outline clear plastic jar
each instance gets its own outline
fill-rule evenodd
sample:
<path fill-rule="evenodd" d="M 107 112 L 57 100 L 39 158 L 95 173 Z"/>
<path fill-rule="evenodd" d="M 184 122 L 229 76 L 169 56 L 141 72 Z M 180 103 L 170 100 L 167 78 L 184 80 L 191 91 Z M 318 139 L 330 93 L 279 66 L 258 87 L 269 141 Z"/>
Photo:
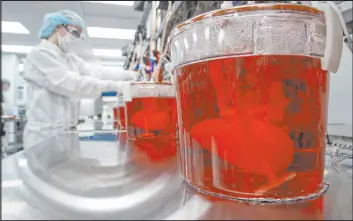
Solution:
<path fill-rule="evenodd" d="M 136 145 L 145 151 L 153 159 L 157 159 L 176 154 L 176 133 L 177 117 L 175 93 L 174 87 L 170 84 L 164 83 L 152 83 L 144 82 L 142 83 L 132 83 L 129 89 L 129 93 L 124 95 L 128 99 L 125 99 L 126 103 L 126 115 L 127 135 L 128 139 L 134 139 Z"/>
<path fill-rule="evenodd" d="M 124 99 L 122 94 L 119 94 L 118 97 L 118 103 L 115 111 L 116 115 L 116 119 L 114 120 L 117 122 L 117 126 L 119 130 L 125 130 L 126 128 L 125 110 L 125 104 Z"/>
<path fill-rule="evenodd" d="M 250 200 L 260 199 L 265 200 L 301 199 L 322 193 L 324 164 L 325 138 L 327 120 L 329 75 L 321 67 L 320 59 L 325 53 L 325 18 L 323 12 L 311 7 L 291 4 L 261 4 L 238 7 L 210 12 L 191 19 L 178 26 L 173 30 L 170 38 L 172 61 L 174 68 L 178 109 L 181 162 L 182 173 L 189 184 L 208 193 L 239 199 Z"/>
<path fill-rule="evenodd" d="M 116 129 L 119 129 L 118 122 L 118 106 L 117 105 L 113 107 L 113 111 L 114 117 L 113 127 Z"/>

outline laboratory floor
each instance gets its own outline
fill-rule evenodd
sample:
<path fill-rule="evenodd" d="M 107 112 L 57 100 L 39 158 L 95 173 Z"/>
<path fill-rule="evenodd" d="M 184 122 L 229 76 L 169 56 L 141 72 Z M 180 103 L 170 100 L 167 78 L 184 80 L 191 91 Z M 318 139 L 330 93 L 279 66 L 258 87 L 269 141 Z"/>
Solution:
<path fill-rule="evenodd" d="M 199 193 L 185 183 L 180 173 L 177 156 L 157 162 L 153 162 L 135 148 L 133 141 L 127 140 L 125 132 L 119 133 L 113 130 L 111 126 L 105 126 L 99 123 L 89 125 L 81 125 L 78 131 L 66 132 L 50 138 L 44 142 L 28 151 L 21 151 L 2 160 L 2 219 L 114 219 L 118 220 L 131 219 L 201 220 L 238 219 L 242 220 L 267 219 L 303 219 L 307 220 L 316 219 L 326 219 L 331 220 L 352 219 L 352 166 L 346 163 L 352 159 L 345 159 L 333 165 L 335 158 L 336 146 L 327 146 L 325 178 L 330 184 L 328 192 L 322 197 L 312 201 L 288 205 L 250 205 L 208 196 Z"/>

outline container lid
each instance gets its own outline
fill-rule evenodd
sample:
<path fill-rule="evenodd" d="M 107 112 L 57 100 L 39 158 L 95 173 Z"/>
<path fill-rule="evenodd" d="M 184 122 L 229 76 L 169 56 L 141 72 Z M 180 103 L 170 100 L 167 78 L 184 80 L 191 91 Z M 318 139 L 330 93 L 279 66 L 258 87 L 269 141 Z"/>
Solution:
<path fill-rule="evenodd" d="M 124 104 L 124 95 L 122 93 L 118 94 L 118 96 L 117 107 L 121 107 L 124 106 L 125 102 Z"/>
<path fill-rule="evenodd" d="M 167 83 L 161 82 L 163 83 L 142 82 L 133 82 L 135 83 L 127 84 L 124 88 L 124 101 L 131 101 L 133 97 L 134 98 L 147 97 L 175 97 L 175 91 L 174 87 L 171 83 Z"/>
<path fill-rule="evenodd" d="M 265 4 L 247 5 L 221 10 L 217 10 L 200 15 L 182 23 L 172 30 L 170 37 L 171 51 L 171 58 L 174 68 L 189 63 L 207 59 L 212 59 L 220 57 L 229 56 L 260 55 L 299 55 L 310 56 L 320 58 L 324 56 L 326 39 L 326 30 L 325 17 L 323 12 L 315 8 L 307 6 L 295 4 L 278 3 L 276 4 Z"/>

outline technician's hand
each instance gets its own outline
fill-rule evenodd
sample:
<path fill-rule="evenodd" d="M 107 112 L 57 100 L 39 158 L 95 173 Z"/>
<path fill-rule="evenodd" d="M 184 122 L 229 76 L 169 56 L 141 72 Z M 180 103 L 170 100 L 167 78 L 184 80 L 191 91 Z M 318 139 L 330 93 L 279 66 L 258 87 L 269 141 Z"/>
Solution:
<path fill-rule="evenodd" d="M 114 82 L 111 82 L 109 85 L 109 91 L 114 91 L 118 93 L 123 93 L 124 84 L 125 85 L 129 84 L 132 82 L 130 81 L 118 81 Z"/>

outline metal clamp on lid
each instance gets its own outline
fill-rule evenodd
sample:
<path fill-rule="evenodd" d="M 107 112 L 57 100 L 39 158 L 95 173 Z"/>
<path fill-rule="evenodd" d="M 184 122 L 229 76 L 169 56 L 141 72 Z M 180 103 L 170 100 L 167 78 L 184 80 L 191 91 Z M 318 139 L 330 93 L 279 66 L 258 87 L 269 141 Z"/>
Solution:
<path fill-rule="evenodd" d="M 125 84 L 123 88 L 124 92 L 124 101 L 128 102 L 132 100 L 132 98 L 141 97 L 175 97 L 175 91 L 174 86 L 168 83 L 159 83 L 141 82 L 137 82 L 129 84 Z"/>

